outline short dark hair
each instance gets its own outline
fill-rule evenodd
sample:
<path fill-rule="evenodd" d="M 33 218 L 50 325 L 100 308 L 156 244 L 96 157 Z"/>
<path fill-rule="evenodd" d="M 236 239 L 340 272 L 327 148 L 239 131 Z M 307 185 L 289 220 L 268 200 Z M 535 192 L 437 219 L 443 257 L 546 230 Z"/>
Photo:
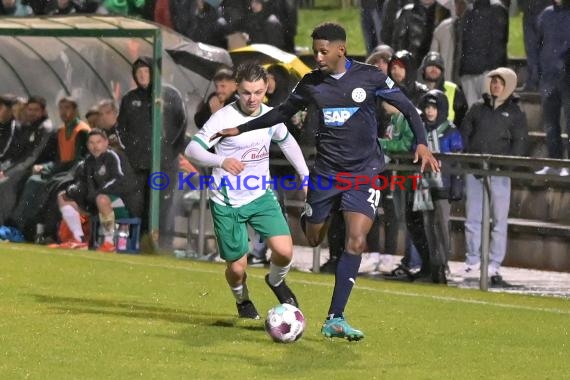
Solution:
<path fill-rule="evenodd" d="M 90 130 L 88 134 L 88 139 L 92 136 L 93 136 L 97 135 L 102 137 L 106 140 L 108 140 L 108 137 L 105 131 L 99 128 L 94 128 Z"/>
<path fill-rule="evenodd" d="M 340 24 L 329 22 L 325 22 L 315 27 L 312 32 L 311 36 L 313 40 L 341 41 L 346 41 L 346 32 L 344 28 Z"/>
<path fill-rule="evenodd" d="M 46 107 L 46 99 L 40 96 L 34 95 L 35 96 L 30 96 L 26 104 L 30 104 L 32 103 L 39 104 L 44 111 Z"/>
<path fill-rule="evenodd" d="M 254 82 L 259 80 L 263 80 L 267 84 L 267 72 L 261 65 L 254 63 L 245 63 L 239 65 L 236 71 L 236 83 L 240 83 L 243 81 Z"/>
<path fill-rule="evenodd" d="M 60 99 L 57 104 L 60 105 L 63 103 L 69 103 L 73 105 L 74 109 L 78 109 L 78 105 L 77 100 L 73 97 L 69 96 L 65 96 Z"/>
<path fill-rule="evenodd" d="M 233 80 L 234 78 L 234 74 L 232 70 L 227 68 L 220 68 L 215 74 L 213 78 L 214 83 L 215 82 L 223 80 Z"/>

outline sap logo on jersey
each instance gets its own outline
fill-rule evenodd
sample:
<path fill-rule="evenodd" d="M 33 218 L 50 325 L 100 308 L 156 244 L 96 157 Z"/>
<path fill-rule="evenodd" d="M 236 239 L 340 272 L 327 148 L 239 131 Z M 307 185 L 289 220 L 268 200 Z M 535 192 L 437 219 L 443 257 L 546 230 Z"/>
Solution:
<path fill-rule="evenodd" d="M 357 107 L 351 107 L 347 108 L 324 108 L 323 110 L 324 122 L 327 127 L 338 127 L 343 126 L 346 121 L 360 108 Z"/>

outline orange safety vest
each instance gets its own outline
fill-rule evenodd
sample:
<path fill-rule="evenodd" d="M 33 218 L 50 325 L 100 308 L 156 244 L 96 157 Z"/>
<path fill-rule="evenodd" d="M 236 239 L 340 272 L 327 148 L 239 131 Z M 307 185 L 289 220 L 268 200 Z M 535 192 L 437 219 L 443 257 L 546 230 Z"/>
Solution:
<path fill-rule="evenodd" d="M 88 132 L 90 131 L 90 127 L 85 123 L 83 121 L 79 121 L 72 131 L 71 135 L 68 139 L 66 136 L 66 127 L 64 124 L 58 131 L 58 146 L 60 161 L 63 162 L 67 162 L 74 161 L 76 157 L 76 139 L 78 134 L 83 131 Z"/>

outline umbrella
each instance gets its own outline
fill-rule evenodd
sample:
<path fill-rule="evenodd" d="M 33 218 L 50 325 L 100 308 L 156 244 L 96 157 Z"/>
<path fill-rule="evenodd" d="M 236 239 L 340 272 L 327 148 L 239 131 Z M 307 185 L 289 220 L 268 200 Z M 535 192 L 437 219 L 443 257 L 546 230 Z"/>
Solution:
<path fill-rule="evenodd" d="M 264 66 L 277 63 L 282 65 L 290 71 L 294 71 L 300 78 L 312 70 L 300 60 L 297 56 L 281 50 L 274 46 L 265 44 L 253 44 L 247 46 L 235 49 L 230 51 L 230 54 L 236 66 L 240 63 L 249 62 L 256 62 Z"/>
<path fill-rule="evenodd" d="M 205 78 L 211 80 L 217 71 L 223 67 L 233 67 L 232 60 L 228 51 L 222 48 L 187 40 L 170 48 L 165 49 L 172 58 L 174 62 L 187 68 Z"/>

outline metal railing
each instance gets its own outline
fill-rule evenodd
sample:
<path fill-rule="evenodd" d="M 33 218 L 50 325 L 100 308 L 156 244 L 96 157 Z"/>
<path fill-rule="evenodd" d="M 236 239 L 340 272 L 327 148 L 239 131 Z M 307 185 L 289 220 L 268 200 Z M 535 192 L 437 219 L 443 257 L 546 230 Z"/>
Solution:
<path fill-rule="evenodd" d="M 440 160 L 454 164 L 449 170 L 449 174 L 471 174 L 483 177 L 484 189 L 482 212 L 482 236 L 480 290 L 488 291 L 488 274 L 490 227 L 490 209 L 489 176 L 505 176 L 518 180 L 531 180 L 548 185 L 554 185 L 563 186 L 570 183 L 570 176 L 563 177 L 551 174 L 541 175 L 535 174 L 536 170 L 547 166 L 555 169 L 570 168 L 570 160 L 547 159 L 543 158 L 519 157 L 481 154 L 467 154 L 452 153 L 448 154 L 438 154 L 434 155 Z M 412 163 L 413 155 L 409 154 L 390 154 L 391 162 L 386 166 L 385 170 L 406 171 L 419 171 L 419 165 Z M 199 219 L 198 254 L 203 256 L 205 244 L 205 217 L 207 210 L 207 191 L 203 190 L 200 196 Z M 313 272 L 319 272 L 320 264 L 320 247 L 313 247 Z M 273 159 L 270 165 L 290 165 L 286 159 Z M 304 153 L 314 154 L 314 149 L 304 149 Z M 289 201 L 288 204 L 299 205 L 294 201 Z M 307 162 L 312 164 L 313 158 Z"/>

